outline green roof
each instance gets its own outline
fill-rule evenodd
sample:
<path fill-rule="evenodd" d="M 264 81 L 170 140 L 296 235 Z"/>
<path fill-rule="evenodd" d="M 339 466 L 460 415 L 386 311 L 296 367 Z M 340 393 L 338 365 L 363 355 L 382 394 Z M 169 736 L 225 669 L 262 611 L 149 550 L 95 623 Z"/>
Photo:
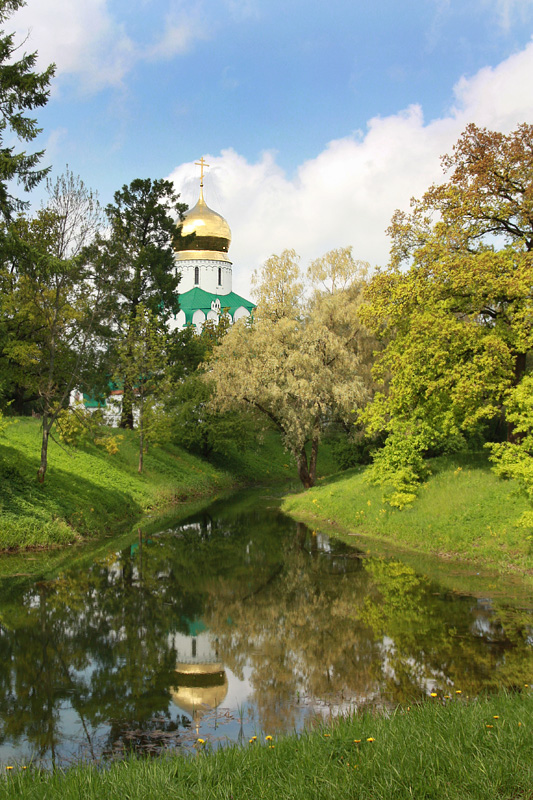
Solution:
<path fill-rule="evenodd" d="M 232 319 L 237 308 L 244 307 L 250 314 L 255 307 L 255 304 L 233 292 L 226 294 L 220 294 L 208 292 L 198 287 L 194 288 L 184 293 L 179 295 L 179 300 L 180 308 L 185 314 L 186 320 L 186 324 L 191 324 L 193 315 L 196 310 L 202 310 L 207 318 L 207 314 L 211 309 L 211 305 L 213 301 L 220 300 L 221 310 L 227 309 Z"/>

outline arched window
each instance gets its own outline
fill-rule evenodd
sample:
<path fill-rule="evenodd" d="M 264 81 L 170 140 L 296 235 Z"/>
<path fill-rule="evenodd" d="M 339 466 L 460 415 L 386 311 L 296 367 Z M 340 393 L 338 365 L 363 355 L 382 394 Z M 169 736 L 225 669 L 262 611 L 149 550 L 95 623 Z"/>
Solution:
<path fill-rule="evenodd" d="M 199 284 L 199 267 L 197 266 L 195 267 L 194 276 L 194 282 L 197 287 Z"/>
<path fill-rule="evenodd" d="M 218 285 L 221 286 L 222 284 L 222 270 L 219 266 L 218 268 Z"/>

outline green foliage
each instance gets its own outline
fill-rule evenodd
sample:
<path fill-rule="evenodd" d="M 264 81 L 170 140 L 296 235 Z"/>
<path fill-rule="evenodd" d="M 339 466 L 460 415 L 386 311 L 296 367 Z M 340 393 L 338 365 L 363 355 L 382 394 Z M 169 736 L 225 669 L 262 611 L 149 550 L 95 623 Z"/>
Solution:
<path fill-rule="evenodd" d="M 531 503 L 533 503 L 533 375 L 529 374 L 524 376 L 518 385 L 514 387 L 508 392 L 506 402 L 506 417 L 513 426 L 513 440 L 504 442 L 487 444 L 494 466 L 495 473 L 502 477 L 515 479 Z M 529 510 L 523 513 L 519 521 L 520 525 L 530 530 L 533 528 L 533 511 Z"/>
<path fill-rule="evenodd" d="M 325 440 L 329 442 L 336 465 L 336 470 L 345 470 L 360 465 L 366 465 L 372 462 L 373 456 L 376 450 L 383 446 L 384 442 L 379 435 L 368 436 L 362 426 L 357 424 L 353 424 L 349 426 L 329 426 Z"/>
<path fill-rule="evenodd" d="M 132 387 L 134 391 L 134 404 L 137 415 L 136 432 L 139 438 L 139 473 L 143 468 L 143 459 L 145 446 L 149 441 L 156 442 L 163 440 L 168 429 L 163 402 L 169 391 L 168 375 L 165 371 L 167 336 L 157 317 L 141 302 L 136 306 L 134 315 L 128 323 L 126 336 L 119 345 L 117 355 L 117 373 L 114 378 L 115 382 L 123 382 L 124 386 Z"/>
<path fill-rule="evenodd" d="M 97 427 L 96 420 L 88 409 L 87 410 L 82 402 L 76 402 L 65 409 L 61 409 L 57 417 L 57 426 L 59 433 L 59 438 L 66 444 L 75 447 L 83 446 L 94 439 Z"/>
<path fill-rule="evenodd" d="M 423 475 L 422 456 L 443 450 L 449 440 L 457 442 L 499 416 L 506 393 L 522 376 L 533 339 L 530 311 L 533 281 L 533 228 L 529 209 L 533 172 L 533 126 L 522 125 L 509 135 L 490 132 L 470 124 L 443 165 L 450 174 L 447 182 L 430 188 L 421 200 L 414 200 L 411 213 L 395 212 L 389 231 L 392 237 L 391 265 L 371 280 L 361 318 L 386 344 L 373 373 L 386 386 L 361 417 L 370 430 L 389 432 L 392 442 L 380 456 L 375 478 L 395 484 L 391 497 L 404 504 L 415 497 L 417 484 Z M 495 236 L 506 244 L 498 251 Z"/>
<path fill-rule="evenodd" d="M 105 425 L 100 410 L 90 412 L 81 401 L 70 405 L 65 409 L 60 410 L 56 421 L 60 440 L 71 447 L 82 447 L 92 443 L 106 450 L 109 455 L 115 455 L 119 450 L 119 446 L 124 437 Z"/>
<path fill-rule="evenodd" d="M 29 143 L 35 139 L 41 131 L 34 118 L 26 116 L 26 112 L 45 105 L 48 100 L 50 91 L 49 86 L 55 70 L 53 64 L 40 73 L 34 71 L 37 59 L 37 53 L 25 54 L 17 60 L 21 45 L 15 42 L 13 34 L 7 34 L 3 28 L 0 33 L 0 214 L 6 219 L 10 219 L 13 212 L 21 210 L 28 204 L 10 195 L 10 184 L 16 180 L 28 191 L 35 187 L 46 174 L 50 168 L 39 169 L 38 165 L 45 151 L 29 154 L 24 150 L 17 153 L 14 145 L 8 144 L 14 136 L 21 142 Z M 15 11 L 26 3 L 21 0 L 0 0 L 0 24 L 4 24 Z"/>
<path fill-rule="evenodd" d="M 115 193 L 114 202 L 105 208 L 108 225 L 107 235 L 98 237 L 91 249 L 91 256 L 100 269 L 105 273 L 113 289 L 111 311 L 114 321 L 121 327 L 134 317 L 137 305 L 142 302 L 151 313 L 164 321 L 179 310 L 177 291 L 180 276 L 175 274 L 175 267 L 172 245 L 178 231 L 174 215 L 180 219 L 187 206 L 179 202 L 172 183 L 165 180 L 136 179 Z"/>
<path fill-rule="evenodd" d="M 296 253 L 285 250 L 281 255 L 269 258 L 255 277 L 256 293 L 259 300 L 253 320 L 233 326 L 210 359 L 208 377 L 217 386 L 213 404 L 217 410 L 250 409 L 262 416 L 281 433 L 286 448 L 296 463 L 301 481 L 307 489 L 316 481 L 316 461 L 323 430 L 332 418 L 348 419 L 355 408 L 367 399 L 369 389 L 364 377 L 360 347 L 362 329 L 357 314 L 364 278 L 357 269 L 349 273 L 350 289 L 314 292 L 311 306 L 303 302 L 303 286 Z M 324 256 L 320 279 L 329 270 L 334 271 L 335 259 Z M 305 449 L 310 442 L 310 453 Z M 335 288 L 333 273 L 331 281 Z"/>
<path fill-rule="evenodd" d="M 191 375 L 173 389 L 171 401 L 171 427 L 174 441 L 188 450 L 199 453 L 206 458 L 213 452 L 224 454 L 230 450 L 234 441 L 243 449 L 251 446 L 254 439 L 254 430 L 257 423 L 249 413 L 231 411 L 223 412 L 212 411 L 211 404 L 214 392 L 214 386 L 205 380 L 201 373 Z"/>

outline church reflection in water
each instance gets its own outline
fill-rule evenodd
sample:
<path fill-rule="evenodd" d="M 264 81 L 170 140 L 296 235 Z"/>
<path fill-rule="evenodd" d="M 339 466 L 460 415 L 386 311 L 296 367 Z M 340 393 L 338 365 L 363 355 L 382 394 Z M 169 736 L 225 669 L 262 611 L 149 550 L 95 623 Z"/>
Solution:
<path fill-rule="evenodd" d="M 176 652 L 176 666 L 170 691 L 174 705 L 191 717 L 198 733 L 200 721 L 204 715 L 217 709 L 225 700 L 228 692 L 228 680 L 226 672 L 218 654 L 217 641 L 209 632 L 200 620 L 186 621 L 189 629 L 189 634 L 175 633 L 169 637 L 169 644 Z"/>

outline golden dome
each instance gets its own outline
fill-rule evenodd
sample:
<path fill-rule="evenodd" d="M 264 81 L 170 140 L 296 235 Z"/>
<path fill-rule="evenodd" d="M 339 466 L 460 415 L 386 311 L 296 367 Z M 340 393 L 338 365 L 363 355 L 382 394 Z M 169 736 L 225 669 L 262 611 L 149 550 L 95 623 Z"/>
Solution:
<path fill-rule="evenodd" d="M 231 240 L 231 230 L 225 219 L 219 214 L 208 207 L 204 200 L 202 186 L 199 199 L 195 206 L 184 214 L 184 220 L 181 226 L 181 236 L 185 237 L 195 233 L 195 237 L 187 244 L 179 240 L 175 243 L 176 257 L 179 260 L 194 258 L 205 258 L 219 260 L 228 260 L 226 256 Z"/>

